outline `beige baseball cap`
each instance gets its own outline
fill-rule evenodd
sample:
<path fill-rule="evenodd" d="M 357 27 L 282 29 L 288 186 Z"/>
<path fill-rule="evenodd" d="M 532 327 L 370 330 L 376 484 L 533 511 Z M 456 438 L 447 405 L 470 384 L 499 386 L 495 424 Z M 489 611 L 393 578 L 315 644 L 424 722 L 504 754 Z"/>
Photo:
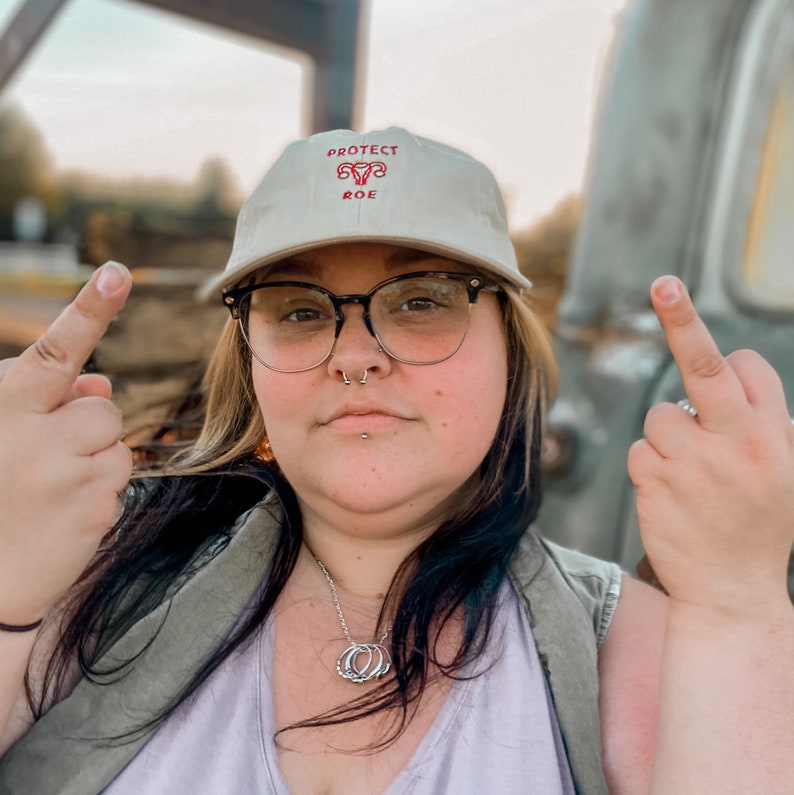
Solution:
<path fill-rule="evenodd" d="M 243 205 L 238 218 L 232 252 L 224 272 L 208 281 L 200 291 L 205 298 L 239 283 L 244 276 L 294 254 L 328 244 L 361 241 L 383 242 L 420 249 L 495 272 L 520 288 L 532 285 L 519 271 L 513 246 L 508 234 L 504 202 L 494 177 L 483 164 L 456 149 L 412 134 L 394 126 L 385 130 L 367 133 L 339 130 L 321 133 L 290 144 Z"/>

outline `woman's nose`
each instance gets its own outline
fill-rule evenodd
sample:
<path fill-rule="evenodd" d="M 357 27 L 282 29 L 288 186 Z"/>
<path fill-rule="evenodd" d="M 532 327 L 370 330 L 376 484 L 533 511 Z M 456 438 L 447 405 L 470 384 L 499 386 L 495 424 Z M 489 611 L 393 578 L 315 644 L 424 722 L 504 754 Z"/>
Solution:
<path fill-rule="evenodd" d="M 352 305 L 343 308 L 344 321 L 340 332 L 328 361 L 329 375 L 343 383 L 366 383 L 376 377 L 381 377 L 391 370 L 391 359 L 382 349 L 377 339 L 366 323 L 363 307 Z"/>

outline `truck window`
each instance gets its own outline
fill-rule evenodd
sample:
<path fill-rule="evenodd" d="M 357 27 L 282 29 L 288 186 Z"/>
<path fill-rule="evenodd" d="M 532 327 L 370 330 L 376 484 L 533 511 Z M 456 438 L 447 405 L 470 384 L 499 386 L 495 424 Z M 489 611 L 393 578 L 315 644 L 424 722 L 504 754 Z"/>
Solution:
<path fill-rule="evenodd" d="M 752 301 L 774 309 L 794 309 L 794 268 L 792 264 L 792 253 L 794 249 L 794 62 L 784 74 L 773 101 L 768 121 L 748 224 L 742 263 L 742 281 Z"/>

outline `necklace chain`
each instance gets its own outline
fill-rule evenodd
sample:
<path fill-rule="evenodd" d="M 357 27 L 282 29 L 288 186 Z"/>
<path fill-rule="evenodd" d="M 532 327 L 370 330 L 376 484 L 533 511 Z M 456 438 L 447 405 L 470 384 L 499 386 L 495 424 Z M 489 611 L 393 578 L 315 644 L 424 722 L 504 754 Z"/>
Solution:
<path fill-rule="evenodd" d="M 326 579 L 330 588 L 334 606 L 345 637 L 349 645 L 339 656 L 337 662 L 337 671 L 341 677 L 355 683 L 361 683 L 384 676 L 391 668 L 392 662 L 390 652 L 384 644 L 391 630 L 391 626 L 388 626 L 378 642 L 364 643 L 359 643 L 353 640 L 344 617 L 335 584 L 325 565 L 312 551 L 311 553 Z"/>

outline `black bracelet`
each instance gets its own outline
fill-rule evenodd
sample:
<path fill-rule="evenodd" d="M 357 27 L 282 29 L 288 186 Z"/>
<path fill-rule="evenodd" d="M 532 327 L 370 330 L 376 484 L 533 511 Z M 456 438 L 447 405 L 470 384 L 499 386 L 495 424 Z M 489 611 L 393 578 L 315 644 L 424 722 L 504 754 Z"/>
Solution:
<path fill-rule="evenodd" d="M 44 619 L 38 619 L 40 620 L 27 625 L 11 625 L 3 623 L 0 623 L 0 631 L 8 632 L 21 633 L 28 632 L 38 628 L 42 623 Z"/>

